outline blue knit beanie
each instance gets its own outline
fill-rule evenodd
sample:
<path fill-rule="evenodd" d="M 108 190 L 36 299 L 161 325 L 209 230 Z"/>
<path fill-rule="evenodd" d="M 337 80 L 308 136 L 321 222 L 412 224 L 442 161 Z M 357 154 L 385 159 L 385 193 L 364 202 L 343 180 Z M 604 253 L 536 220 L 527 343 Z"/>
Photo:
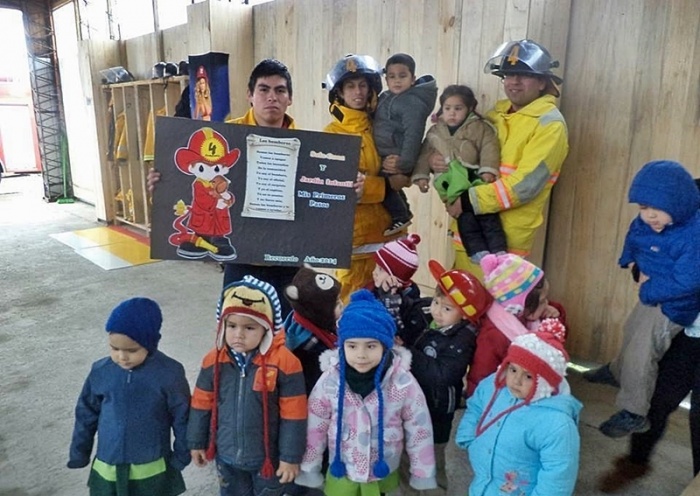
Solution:
<path fill-rule="evenodd" d="M 396 325 L 394 320 L 383 305 L 377 300 L 371 292 L 364 288 L 353 293 L 350 298 L 350 302 L 344 310 L 338 323 L 337 335 L 341 349 L 345 340 L 355 338 L 371 338 L 380 341 L 386 350 L 393 347 Z"/>
<path fill-rule="evenodd" d="M 635 176 L 629 189 L 629 202 L 647 206 L 664 211 L 670 215 L 674 224 L 682 224 L 694 216 L 700 207 L 700 194 L 693 178 L 687 170 L 678 162 L 663 160 L 649 162 L 644 165 Z"/>
<path fill-rule="evenodd" d="M 156 350 L 161 336 L 160 331 L 162 323 L 162 314 L 159 305 L 149 298 L 137 297 L 122 302 L 112 311 L 106 323 L 105 329 L 109 333 L 115 333 L 124 334 L 142 346 L 150 353 Z"/>
<path fill-rule="evenodd" d="M 382 304 L 367 289 L 360 289 L 351 295 L 350 302 L 345 308 L 338 325 L 340 384 L 338 399 L 337 428 L 335 444 L 335 456 L 330 467 L 331 474 L 338 479 L 346 475 L 345 463 L 341 459 L 341 447 L 342 423 L 345 388 L 345 373 L 346 361 L 344 353 L 344 343 L 347 339 L 360 338 L 376 339 L 383 345 L 384 349 L 382 359 L 375 372 L 374 382 L 378 398 L 378 459 L 373 467 L 373 474 L 381 480 L 389 475 L 390 469 L 384 459 L 384 434 L 383 430 L 384 412 L 384 404 L 381 386 L 381 379 L 390 351 L 393 346 L 396 329 L 395 321 Z"/>

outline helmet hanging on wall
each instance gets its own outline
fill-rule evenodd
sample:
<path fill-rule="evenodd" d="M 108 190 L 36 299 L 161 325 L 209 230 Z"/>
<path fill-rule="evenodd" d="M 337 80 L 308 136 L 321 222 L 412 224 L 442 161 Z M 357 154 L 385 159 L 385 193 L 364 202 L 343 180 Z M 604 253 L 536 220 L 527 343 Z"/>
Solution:
<path fill-rule="evenodd" d="M 556 84 L 560 84 L 564 81 L 550 70 L 559 67 L 559 62 L 553 59 L 546 48 L 529 39 L 506 42 L 499 46 L 494 53 L 488 60 L 483 71 L 503 78 L 507 74 L 528 74 L 537 75 L 549 78 Z"/>
<path fill-rule="evenodd" d="M 337 62 L 326 76 L 321 88 L 329 90 L 329 101 L 331 104 L 335 102 L 338 96 L 338 92 L 344 81 L 353 77 L 360 75 L 366 78 L 370 87 L 374 92 L 376 97 L 380 94 L 382 90 L 381 74 L 382 68 L 373 57 L 366 55 L 360 55 L 348 54 Z"/>

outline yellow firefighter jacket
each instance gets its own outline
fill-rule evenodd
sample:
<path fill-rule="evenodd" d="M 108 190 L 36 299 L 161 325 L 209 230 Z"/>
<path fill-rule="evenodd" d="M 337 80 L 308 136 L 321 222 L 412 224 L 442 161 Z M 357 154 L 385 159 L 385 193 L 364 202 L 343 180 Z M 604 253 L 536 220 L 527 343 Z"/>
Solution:
<path fill-rule="evenodd" d="M 500 166 L 500 178 L 493 183 L 476 186 L 469 190 L 470 201 L 476 214 L 499 212 L 507 240 L 509 251 L 524 255 L 529 253 L 533 244 L 536 230 L 543 222 L 542 212 L 551 190 L 558 178 L 562 164 L 568 153 L 568 133 L 564 118 L 556 106 L 554 96 L 544 95 L 516 112 L 508 113 L 511 106 L 510 100 L 500 100 L 485 117 L 496 127 L 501 149 Z"/>

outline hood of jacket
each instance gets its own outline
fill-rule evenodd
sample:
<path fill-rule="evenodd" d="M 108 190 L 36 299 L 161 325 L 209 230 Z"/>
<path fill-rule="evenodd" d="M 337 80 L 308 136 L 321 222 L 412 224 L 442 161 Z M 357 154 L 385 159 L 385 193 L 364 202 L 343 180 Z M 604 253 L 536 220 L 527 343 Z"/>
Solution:
<path fill-rule="evenodd" d="M 428 109 L 432 110 L 435 104 L 437 96 L 437 86 L 436 81 L 432 75 L 424 75 L 417 79 L 414 85 L 411 89 L 412 92 Z"/>
<path fill-rule="evenodd" d="M 556 395 L 541 399 L 530 404 L 531 407 L 555 410 L 562 412 L 573 418 L 576 423 L 578 423 L 580 412 L 583 406 L 582 403 L 570 394 L 558 394 Z"/>
<path fill-rule="evenodd" d="M 697 212 L 700 207 L 700 193 L 690 173 L 677 162 L 662 160 L 650 162 L 643 166 L 633 179 L 629 192 L 629 203 L 635 203 L 661 210 L 670 215 L 674 224 L 683 224 L 692 218 Z"/>

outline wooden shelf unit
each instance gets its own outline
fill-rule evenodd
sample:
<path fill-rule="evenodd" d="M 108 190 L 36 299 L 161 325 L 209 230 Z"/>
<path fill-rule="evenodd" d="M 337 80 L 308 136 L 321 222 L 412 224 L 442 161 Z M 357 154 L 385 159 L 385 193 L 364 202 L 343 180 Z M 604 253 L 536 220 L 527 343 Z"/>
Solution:
<path fill-rule="evenodd" d="M 106 178 L 107 198 L 111 200 L 112 206 L 113 218 L 106 220 L 135 227 L 149 233 L 151 220 L 150 209 L 150 196 L 146 187 L 146 176 L 153 163 L 152 158 L 144 156 L 149 116 L 152 112 L 154 117 L 159 109 L 165 109 L 165 116 L 173 116 L 183 90 L 189 83 L 189 76 L 174 76 L 167 78 L 161 78 L 102 85 L 102 89 L 107 105 L 111 101 L 113 110 L 102 120 L 108 128 L 107 135 L 112 134 L 110 140 L 113 144 L 107 158 L 109 173 Z"/>

